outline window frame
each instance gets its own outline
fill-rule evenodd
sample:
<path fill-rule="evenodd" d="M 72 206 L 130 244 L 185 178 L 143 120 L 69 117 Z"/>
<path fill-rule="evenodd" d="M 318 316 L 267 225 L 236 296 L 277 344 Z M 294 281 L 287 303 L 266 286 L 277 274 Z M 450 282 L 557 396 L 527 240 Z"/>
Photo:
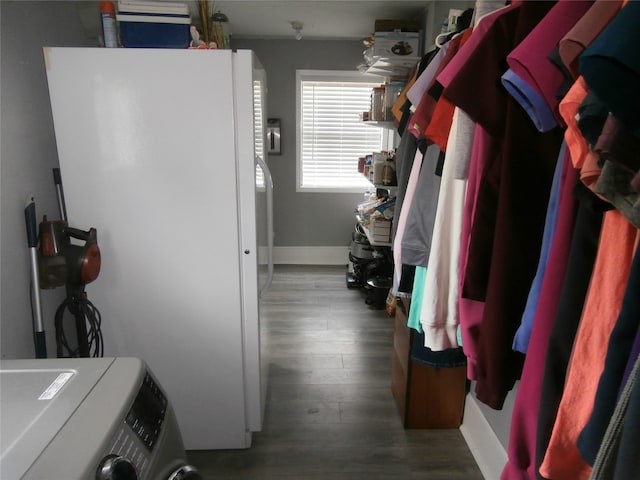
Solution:
<path fill-rule="evenodd" d="M 296 70 L 296 192 L 307 193 L 319 192 L 328 193 L 361 193 L 374 186 L 369 183 L 360 187 L 340 187 L 336 186 L 330 187 L 303 187 L 301 184 L 303 164 L 302 163 L 302 135 L 303 131 L 302 114 L 302 86 L 305 81 L 331 82 L 342 83 L 352 82 L 357 83 L 371 83 L 371 86 L 378 86 L 384 83 L 384 78 L 379 76 L 363 74 L 357 71 L 333 70 Z M 388 129 L 380 128 L 381 138 L 380 149 L 384 150 L 389 144 L 390 137 Z M 354 158 L 354 169 L 358 159 Z M 363 155 L 373 152 L 362 152 Z"/>

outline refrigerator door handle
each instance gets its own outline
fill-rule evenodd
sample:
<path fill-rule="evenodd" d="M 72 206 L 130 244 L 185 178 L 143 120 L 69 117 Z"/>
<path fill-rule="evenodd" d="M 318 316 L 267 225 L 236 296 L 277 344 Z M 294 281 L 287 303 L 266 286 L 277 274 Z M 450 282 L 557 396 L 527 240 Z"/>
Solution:
<path fill-rule="evenodd" d="M 256 155 L 256 161 L 263 171 L 265 181 L 266 191 L 267 229 L 267 262 L 268 274 L 266 282 L 261 288 L 259 294 L 261 298 L 266 292 L 272 283 L 274 271 L 273 256 L 273 239 L 274 235 L 273 228 L 273 182 L 271 173 L 265 161 L 260 156 Z"/>

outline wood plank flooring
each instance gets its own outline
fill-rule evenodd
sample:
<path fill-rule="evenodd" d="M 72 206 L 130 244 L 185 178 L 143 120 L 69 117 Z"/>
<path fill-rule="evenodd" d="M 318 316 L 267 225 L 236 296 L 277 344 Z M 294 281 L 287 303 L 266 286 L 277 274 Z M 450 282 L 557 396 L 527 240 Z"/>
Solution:
<path fill-rule="evenodd" d="M 375 310 L 365 305 L 363 291 L 346 289 L 345 267 L 323 266 L 276 266 L 273 285 L 261 304 L 263 361 L 267 370 L 267 398 L 263 430 L 254 434 L 252 448 L 242 450 L 190 451 L 188 457 L 206 479 L 333 479 L 337 480 L 380 479 L 479 480 L 483 478 L 459 430 L 404 430 L 390 389 L 393 322 L 383 310 Z"/>

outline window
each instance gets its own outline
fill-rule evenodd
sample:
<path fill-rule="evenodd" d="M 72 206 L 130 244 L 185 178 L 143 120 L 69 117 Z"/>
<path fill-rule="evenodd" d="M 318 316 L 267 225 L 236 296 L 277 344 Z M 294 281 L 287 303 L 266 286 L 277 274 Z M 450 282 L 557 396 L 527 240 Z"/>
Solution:
<path fill-rule="evenodd" d="M 360 117 L 362 112 L 370 110 L 371 88 L 381 85 L 381 79 L 377 77 L 368 77 L 356 72 L 298 70 L 296 74 L 298 127 L 297 138 L 297 191 L 325 191 L 360 192 L 372 186 L 357 170 L 358 158 L 370 153 L 382 150 L 387 141 L 387 130 L 364 124 Z"/>

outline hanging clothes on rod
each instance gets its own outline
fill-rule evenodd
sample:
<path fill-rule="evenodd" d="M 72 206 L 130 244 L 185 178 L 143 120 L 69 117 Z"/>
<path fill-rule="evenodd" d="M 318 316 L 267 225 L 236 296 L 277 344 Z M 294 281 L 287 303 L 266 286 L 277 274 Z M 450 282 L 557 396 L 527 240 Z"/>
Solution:
<path fill-rule="evenodd" d="M 638 2 L 591 0 L 559 2 L 512 2 L 476 20 L 470 30 L 441 36 L 425 77 L 418 74 L 406 97 L 411 106 L 403 135 L 412 134 L 443 151 L 436 171 L 443 176 L 436 183 L 416 186 L 403 217 L 402 232 L 395 237 L 398 284 L 409 275 L 403 262 L 410 251 L 405 234 L 412 229 L 415 198 L 430 197 L 430 228 L 418 232 L 427 238 L 414 237 L 429 256 L 415 269 L 409 325 L 424 333 L 424 348 L 435 352 L 461 347 L 467 360 L 467 377 L 475 382 L 476 399 L 499 410 L 516 381 L 520 381 L 512 416 L 508 458 L 501 478 L 587 479 L 600 452 L 604 428 L 620 396 L 604 395 L 597 385 L 625 385 L 620 377 L 623 363 L 628 376 L 635 359 L 628 346 L 637 326 L 626 326 L 626 347 L 622 348 L 618 332 L 624 292 L 633 284 L 631 265 L 637 244 L 640 213 L 640 97 L 632 87 L 640 81 L 640 61 L 634 52 L 639 41 L 640 8 Z M 607 353 L 615 350 L 625 352 L 611 375 Z"/>

